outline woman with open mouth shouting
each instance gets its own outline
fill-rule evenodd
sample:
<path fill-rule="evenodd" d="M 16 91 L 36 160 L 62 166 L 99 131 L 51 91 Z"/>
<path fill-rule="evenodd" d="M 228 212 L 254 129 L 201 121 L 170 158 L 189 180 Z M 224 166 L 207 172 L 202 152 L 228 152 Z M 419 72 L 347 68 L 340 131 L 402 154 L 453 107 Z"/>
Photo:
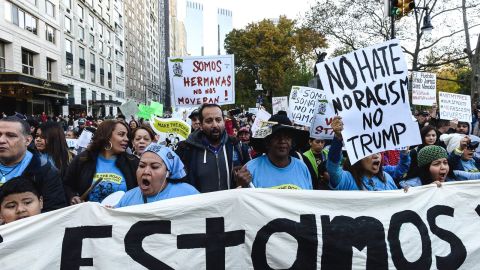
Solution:
<path fill-rule="evenodd" d="M 139 165 L 136 174 L 138 186 L 126 193 L 115 207 L 116 208 L 147 203 L 172 198 L 196 194 L 200 193 L 194 187 L 186 183 L 172 181 L 172 180 L 184 178 L 186 174 L 184 169 L 184 165 L 178 156 L 170 148 L 156 143 L 151 143 L 145 150 L 141 156 Z"/>

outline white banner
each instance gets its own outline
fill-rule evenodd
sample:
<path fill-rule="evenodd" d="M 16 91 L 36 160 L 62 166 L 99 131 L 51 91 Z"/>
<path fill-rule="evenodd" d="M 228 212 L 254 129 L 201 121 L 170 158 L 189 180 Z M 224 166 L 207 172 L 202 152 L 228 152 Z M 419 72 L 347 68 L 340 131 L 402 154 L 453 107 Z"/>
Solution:
<path fill-rule="evenodd" d="M 432 106 L 436 101 L 436 73 L 418 72 L 413 71 L 412 74 L 412 104 L 417 105 Z"/>
<path fill-rule="evenodd" d="M 316 109 L 319 101 L 321 99 L 322 93 L 319 89 L 307 87 L 299 86 L 292 86 L 289 99 L 289 114 L 293 123 L 296 124 L 306 126 L 310 128 L 312 124 L 314 117 L 316 113 Z"/>
<path fill-rule="evenodd" d="M 118 209 L 107 209 L 95 203 L 86 203 L 17 221 L 0 227 L 0 265 L 2 270 L 13 269 L 243 269 L 461 269 L 469 270 L 478 269 L 480 258 L 480 241 L 478 231 L 480 227 L 480 183 L 470 181 L 444 185 L 440 189 L 433 185 L 410 189 L 406 194 L 403 190 L 378 192 L 310 191 L 255 189 L 241 189 L 189 196 Z"/>
<path fill-rule="evenodd" d="M 439 92 L 439 101 L 440 115 L 440 119 L 449 120 L 457 119 L 460 121 L 471 123 L 472 122 L 471 101 L 471 97 L 468 95 L 464 95 L 445 92 Z"/>
<path fill-rule="evenodd" d="M 419 129 L 417 124 L 411 120 L 408 90 L 408 72 L 406 62 L 398 40 L 392 40 L 384 43 L 361 49 L 345 55 L 316 64 L 321 83 L 335 114 L 339 114 L 343 118 L 344 128 L 342 135 L 349 158 L 352 164 L 363 158 L 372 154 L 401 147 L 420 144 L 421 140 Z"/>
<path fill-rule="evenodd" d="M 287 112 L 288 110 L 288 98 L 287 96 L 283 96 L 281 97 L 272 97 L 272 114 L 274 115 L 278 113 L 279 111 L 283 111 Z"/>
<path fill-rule="evenodd" d="M 234 55 L 220 55 L 216 56 L 173 57 L 169 57 L 168 64 L 171 85 L 175 106 L 187 106 L 189 107 L 206 103 L 215 103 L 220 105 L 235 104 L 235 86 Z"/>

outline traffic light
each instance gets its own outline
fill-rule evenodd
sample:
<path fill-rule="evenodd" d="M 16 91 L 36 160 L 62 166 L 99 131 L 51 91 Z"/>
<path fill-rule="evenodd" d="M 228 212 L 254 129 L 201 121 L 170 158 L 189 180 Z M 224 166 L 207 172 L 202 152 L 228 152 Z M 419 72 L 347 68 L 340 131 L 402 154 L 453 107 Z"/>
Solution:
<path fill-rule="evenodd" d="M 404 16 L 405 16 L 415 8 L 415 5 L 414 0 L 391 0 L 390 3 L 390 12 L 391 12 L 390 16 L 394 16 L 397 20 Z"/>

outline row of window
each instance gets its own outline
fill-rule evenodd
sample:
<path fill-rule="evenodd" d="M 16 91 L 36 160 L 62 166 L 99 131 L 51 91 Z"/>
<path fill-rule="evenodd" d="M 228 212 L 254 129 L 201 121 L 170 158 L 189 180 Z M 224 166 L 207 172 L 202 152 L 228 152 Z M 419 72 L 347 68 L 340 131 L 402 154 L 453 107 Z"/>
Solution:
<path fill-rule="evenodd" d="M 45 13 L 51 17 L 55 18 L 55 5 L 49 0 L 41 0 L 42 3 L 44 3 Z M 32 5 L 37 6 L 37 1 L 35 0 L 26 0 L 32 4 Z"/>
<path fill-rule="evenodd" d="M 24 49 L 22 49 L 22 73 L 33 76 L 34 74 L 34 53 Z M 56 61 L 49 58 L 46 58 L 47 76 L 47 80 L 52 80 L 52 71 L 53 63 Z M 0 48 L 2 48 L 3 46 L 3 51 L 4 53 L 4 44 L 0 42 Z M 0 70 L 2 66 L 0 63 Z M 3 61 L 5 61 L 5 58 L 3 58 Z M 4 69 L 4 64 L 3 67 Z"/>

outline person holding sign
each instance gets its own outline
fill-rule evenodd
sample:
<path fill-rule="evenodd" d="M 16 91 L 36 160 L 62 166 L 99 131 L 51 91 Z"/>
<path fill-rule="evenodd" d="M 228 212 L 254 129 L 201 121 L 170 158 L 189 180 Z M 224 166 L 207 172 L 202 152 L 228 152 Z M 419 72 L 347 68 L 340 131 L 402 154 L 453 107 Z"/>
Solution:
<path fill-rule="evenodd" d="M 136 174 L 137 182 L 138 186 L 126 192 L 115 208 L 154 202 L 161 200 L 178 197 L 197 194 L 199 193 L 194 187 L 186 183 L 176 182 L 170 182 L 170 180 L 183 178 L 186 175 L 183 164 L 179 157 L 168 147 L 156 143 L 152 143 L 146 148 L 141 157 Z"/>
<path fill-rule="evenodd" d="M 343 123 L 340 116 L 336 116 L 331 125 L 335 135 L 330 146 L 327 162 L 327 168 L 330 178 L 330 187 L 335 190 L 366 190 L 370 191 L 391 190 L 398 189 L 392 177 L 387 173 L 382 170 L 381 159 L 381 154 L 377 153 L 366 157 L 351 165 L 349 160 L 346 161 L 346 170 L 344 170 L 340 167 L 340 163 L 342 147 L 342 137 L 341 132 L 343 129 Z"/>

